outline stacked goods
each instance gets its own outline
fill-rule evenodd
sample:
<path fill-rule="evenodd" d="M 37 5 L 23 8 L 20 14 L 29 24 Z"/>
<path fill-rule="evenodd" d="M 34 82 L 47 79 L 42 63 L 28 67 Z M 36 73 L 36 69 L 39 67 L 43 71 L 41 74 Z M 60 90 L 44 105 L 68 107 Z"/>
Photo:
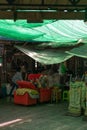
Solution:
<path fill-rule="evenodd" d="M 72 115 L 79 116 L 80 116 L 82 111 L 82 108 L 85 109 L 85 90 L 86 86 L 85 88 L 85 83 L 80 81 L 74 81 L 76 82 L 72 82 L 70 83 L 69 98 L 69 109 L 68 107 L 69 113 L 71 113 Z"/>

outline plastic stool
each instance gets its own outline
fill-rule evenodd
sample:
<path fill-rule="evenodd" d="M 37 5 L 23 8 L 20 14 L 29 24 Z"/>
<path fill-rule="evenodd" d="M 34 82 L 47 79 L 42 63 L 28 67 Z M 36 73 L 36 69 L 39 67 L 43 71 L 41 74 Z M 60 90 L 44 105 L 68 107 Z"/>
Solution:
<path fill-rule="evenodd" d="M 64 92 L 63 90 L 63 101 L 69 101 L 69 91 L 65 90 Z"/>

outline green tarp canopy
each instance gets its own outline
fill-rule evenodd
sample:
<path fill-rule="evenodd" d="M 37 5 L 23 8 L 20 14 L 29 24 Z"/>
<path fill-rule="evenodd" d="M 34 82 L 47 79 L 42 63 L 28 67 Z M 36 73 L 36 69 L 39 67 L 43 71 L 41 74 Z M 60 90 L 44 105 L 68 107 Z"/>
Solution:
<path fill-rule="evenodd" d="M 69 54 L 80 57 L 85 58 L 87 58 L 87 44 L 83 44 L 85 45 L 82 45 L 73 49 L 69 51 L 66 51 L 67 54 Z"/>
<path fill-rule="evenodd" d="M 45 49 L 42 50 L 36 49 L 31 48 L 27 46 L 28 47 L 15 46 L 16 48 L 24 53 L 35 60 L 43 64 L 49 65 L 50 64 L 55 64 L 63 62 L 67 60 L 73 56 L 74 55 L 71 55 L 64 52 L 66 51 L 62 50 L 58 50 L 48 49 L 43 50 Z"/>
<path fill-rule="evenodd" d="M 78 56 L 86 58 L 87 56 L 86 45 L 87 47 L 87 26 L 84 22 L 83 20 L 56 20 L 58 21 L 50 20 L 44 20 L 43 23 L 27 23 L 27 21 L 25 20 L 18 20 L 15 22 L 12 20 L 0 20 L 0 38 L 3 39 L 7 39 L 15 41 L 20 41 L 15 47 L 27 55 L 31 57 L 35 60 L 41 63 L 46 64 L 51 64 L 60 63 L 64 61 L 65 61 L 73 56 Z M 27 42 L 27 46 L 25 47 L 19 46 L 19 43 L 21 42 Z M 62 49 L 59 50 L 59 48 L 64 48 L 68 47 L 71 49 L 69 49 L 64 50 Z M 33 47 L 30 47 L 31 43 L 33 43 L 32 46 Z M 82 43 L 82 44 L 80 47 L 79 44 Z M 70 48 L 73 47 L 73 49 Z M 52 49 L 49 49 L 50 48 Z M 84 50 L 86 51 L 83 51 Z"/>
<path fill-rule="evenodd" d="M 49 41 L 53 42 L 49 44 L 49 43 L 43 45 L 46 46 L 56 47 L 65 46 L 72 46 L 78 44 L 78 42 L 82 40 L 84 42 L 85 39 L 86 41 L 87 37 L 87 25 L 83 22 L 85 21 L 75 20 L 59 20 L 50 24 L 46 24 L 45 26 L 34 28 L 35 29 L 44 33 L 45 31 L 46 33 L 46 34 L 38 38 L 34 39 L 34 41 Z"/>
<path fill-rule="evenodd" d="M 55 21 L 49 20 L 48 21 L 44 20 L 43 23 L 27 23 L 27 21 L 25 20 L 18 20 L 15 22 L 12 20 L 0 20 L 0 35 L 1 39 L 7 39 L 16 41 L 29 42 L 34 42 L 36 44 L 38 42 L 42 42 L 46 43 L 40 46 L 49 46 L 53 47 L 66 46 L 73 46 L 77 44 L 81 39 L 83 42 L 86 41 L 87 37 L 87 26 L 84 22 L 83 20 L 59 20 Z"/>
<path fill-rule="evenodd" d="M 20 24 L 18 24 L 15 22 L 11 20 L 0 20 L 0 33 L 1 39 L 5 39 L 3 38 L 7 39 L 6 38 L 10 40 L 21 41 L 28 41 L 41 36 L 45 34 L 40 31 L 38 31 L 34 29 L 28 28 L 30 27 L 25 27 L 24 25 L 24 28 L 21 24 L 21 21 Z"/>

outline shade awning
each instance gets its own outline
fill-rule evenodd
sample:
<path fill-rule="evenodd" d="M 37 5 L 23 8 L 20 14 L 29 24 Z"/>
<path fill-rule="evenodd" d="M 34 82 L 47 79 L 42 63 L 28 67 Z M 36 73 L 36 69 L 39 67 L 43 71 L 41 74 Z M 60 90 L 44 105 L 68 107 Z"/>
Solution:
<path fill-rule="evenodd" d="M 83 20 L 59 20 L 55 21 L 49 20 L 47 21 L 43 21 L 43 23 L 27 23 L 27 21 L 25 20 L 18 20 L 14 22 L 13 20 L 0 20 L 0 39 L 7 39 L 17 41 L 28 42 L 32 42 L 36 44 L 38 43 L 36 42 L 41 42 L 46 43 L 42 45 L 45 47 L 49 46 L 52 47 L 58 47 L 73 46 L 77 45 L 81 40 L 86 43 L 87 43 L 87 26 L 84 22 Z"/>
<path fill-rule="evenodd" d="M 33 49 L 28 46 L 27 47 L 15 46 L 18 50 L 19 50 L 33 59 L 38 62 L 44 64 L 48 65 L 51 64 L 55 64 L 63 62 L 67 60 L 73 56 L 73 55 L 65 53 L 65 51 L 61 50 L 59 50 L 45 49 L 46 50 L 42 49 L 44 50 Z"/>
<path fill-rule="evenodd" d="M 87 44 L 83 44 L 85 45 L 82 45 L 71 50 L 65 52 L 68 54 L 69 54 L 80 57 L 85 58 L 87 58 Z"/>

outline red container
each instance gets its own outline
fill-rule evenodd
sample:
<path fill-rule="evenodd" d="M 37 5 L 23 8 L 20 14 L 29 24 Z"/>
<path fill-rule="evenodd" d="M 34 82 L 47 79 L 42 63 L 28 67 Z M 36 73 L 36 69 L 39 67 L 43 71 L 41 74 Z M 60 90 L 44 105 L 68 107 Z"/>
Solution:
<path fill-rule="evenodd" d="M 32 80 L 36 81 L 36 79 L 39 79 L 42 74 L 38 73 L 39 74 L 29 74 L 28 76 L 28 80 Z"/>
<path fill-rule="evenodd" d="M 44 102 L 48 102 L 51 101 L 51 89 L 49 88 L 39 88 L 39 97 L 40 95 L 39 100 L 40 103 Z"/>
<path fill-rule="evenodd" d="M 15 104 L 28 105 L 32 105 L 37 103 L 37 99 L 34 99 L 30 97 L 28 93 L 26 93 L 23 95 L 17 95 L 15 90 L 14 95 L 14 102 Z"/>

